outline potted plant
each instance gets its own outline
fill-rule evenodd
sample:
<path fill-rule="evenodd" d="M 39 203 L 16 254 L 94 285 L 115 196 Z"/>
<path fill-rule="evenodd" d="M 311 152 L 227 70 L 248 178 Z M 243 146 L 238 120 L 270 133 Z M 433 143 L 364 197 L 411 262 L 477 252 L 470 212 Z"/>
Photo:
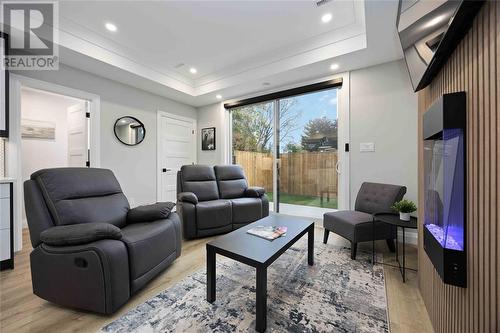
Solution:
<path fill-rule="evenodd" d="M 395 203 L 391 208 L 400 213 L 400 219 L 404 221 L 410 221 L 410 213 L 412 213 L 417 210 L 416 204 L 409 200 L 404 199 L 400 201 Z"/>

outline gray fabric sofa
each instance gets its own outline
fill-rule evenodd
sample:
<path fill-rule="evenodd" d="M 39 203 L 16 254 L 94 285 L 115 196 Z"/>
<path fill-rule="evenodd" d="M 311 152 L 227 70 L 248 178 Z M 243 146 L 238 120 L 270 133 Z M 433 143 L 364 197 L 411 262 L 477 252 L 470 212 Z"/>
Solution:
<path fill-rule="evenodd" d="M 406 187 L 402 186 L 376 183 L 364 182 L 361 186 L 356 199 L 354 211 L 349 210 L 325 213 L 323 222 L 324 226 L 324 238 L 323 242 L 327 244 L 329 233 L 331 231 L 345 238 L 351 242 L 351 258 L 355 260 L 357 249 L 357 244 L 360 242 L 370 241 L 374 238 L 376 240 L 386 240 L 391 251 L 394 251 L 394 240 L 396 237 L 396 230 L 390 225 L 380 222 L 375 223 L 374 230 L 372 228 L 372 214 L 392 211 L 391 206 L 397 201 L 401 200 L 404 196 L 406 192 Z"/>
<path fill-rule="evenodd" d="M 203 165 L 187 165 L 182 167 L 177 176 L 177 191 L 178 195 L 177 210 L 181 218 L 183 229 L 183 234 L 186 239 L 199 238 L 229 232 L 247 224 L 258 220 L 269 215 L 269 204 L 268 199 L 263 188 L 257 187 L 249 187 L 242 168 L 238 165 L 228 165 L 211 167 Z"/>
<path fill-rule="evenodd" d="M 110 170 L 90 168 L 58 168 L 41 170 L 33 174 L 24 184 L 25 206 L 31 241 L 34 249 L 30 256 L 33 291 L 37 296 L 60 305 L 107 314 L 111 314 L 126 302 L 129 298 L 180 256 L 182 239 L 180 219 L 176 213 L 169 211 L 174 207 L 174 203 L 162 203 L 130 209 L 129 204 L 116 178 Z"/>

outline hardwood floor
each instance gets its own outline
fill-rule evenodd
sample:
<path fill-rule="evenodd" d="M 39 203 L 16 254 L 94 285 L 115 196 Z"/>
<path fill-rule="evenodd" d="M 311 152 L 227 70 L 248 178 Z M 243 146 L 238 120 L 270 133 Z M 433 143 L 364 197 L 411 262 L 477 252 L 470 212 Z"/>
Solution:
<path fill-rule="evenodd" d="M 123 307 L 112 316 L 105 316 L 58 307 L 39 298 L 32 293 L 29 257 L 31 246 L 28 233 L 24 229 L 23 236 L 23 250 L 15 255 L 15 269 L 11 271 L 4 271 L 0 273 L 0 332 L 4 333 L 13 332 L 94 332 L 143 302 L 168 288 L 205 265 L 205 243 L 213 238 L 183 242 L 182 256 L 171 266 L 136 295 Z M 395 333 L 404 332 L 432 332 L 432 327 L 417 286 L 417 276 L 415 272 L 411 272 L 407 275 L 408 281 L 403 285 L 398 269 L 386 267 L 385 269 L 388 310 L 391 332 Z M 387 253 L 386 245 L 382 242 L 376 246 L 384 255 L 384 260 L 390 260 L 394 254 Z M 329 243 L 335 243 L 341 245 L 348 245 L 346 241 L 335 235 L 330 234 Z M 416 267 L 416 248 L 410 248 L 409 266 Z M 370 244 L 360 244 L 358 251 L 370 250 Z M 316 233 L 322 235 L 323 231 L 321 227 L 317 227 Z"/>

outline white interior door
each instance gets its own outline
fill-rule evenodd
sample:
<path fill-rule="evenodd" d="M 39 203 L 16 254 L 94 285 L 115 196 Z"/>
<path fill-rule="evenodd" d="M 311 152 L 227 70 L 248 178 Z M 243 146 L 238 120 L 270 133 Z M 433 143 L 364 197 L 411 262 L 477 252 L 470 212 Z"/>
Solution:
<path fill-rule="evenodd" d="M 87 166 L 89 145 L 88 144 L 88 122 L 86 117 L 87 107 L 87 102 L 82 102 L 68 108 L 68 167 L 83 167 Z"/>
<path fill-rule="evenodd" d="M 176 202 L 176 189 L 177 171 L 180 171 L 181 166 L 196 163 L 196 120 L 172 115 L 159 111 L 158 114 L 158 200 Z"/>

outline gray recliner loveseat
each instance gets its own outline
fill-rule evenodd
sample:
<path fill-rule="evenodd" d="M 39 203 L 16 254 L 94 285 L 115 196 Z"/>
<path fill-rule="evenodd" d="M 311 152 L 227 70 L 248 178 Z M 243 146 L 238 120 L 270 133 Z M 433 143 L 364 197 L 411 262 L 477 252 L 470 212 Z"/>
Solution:
<path fill-rule="evenodd" d="M 178 215 L 171 211 L 174 203 L 161 203 L 129 209 L 129 203 L 111 170 L 90 168 L 58 168 L 41 170 L 33 174 L 24 184 L 25 205 L 31 240 L 34 249 L 30 255 L 33 292 L 40 297 L 60 305 L 107 314 L 113 313 L 134 294 L 173 262 L 181 253 L 181 227 Z"/>
<path fill-rule="evenodd" d="M 177 190 L 178 196 L 177 211 L 181 217 L 185 239 L 190 239 L 225 233 L 236 229 L 247 224 L 258 220 L 269 215 L 269 203 L 263 187 L 249 187 L 243 169 L 238 165 L 226 165 L 213 167 L 202 165 L 187 165 L 182 167 L 177 176 Z"/>

